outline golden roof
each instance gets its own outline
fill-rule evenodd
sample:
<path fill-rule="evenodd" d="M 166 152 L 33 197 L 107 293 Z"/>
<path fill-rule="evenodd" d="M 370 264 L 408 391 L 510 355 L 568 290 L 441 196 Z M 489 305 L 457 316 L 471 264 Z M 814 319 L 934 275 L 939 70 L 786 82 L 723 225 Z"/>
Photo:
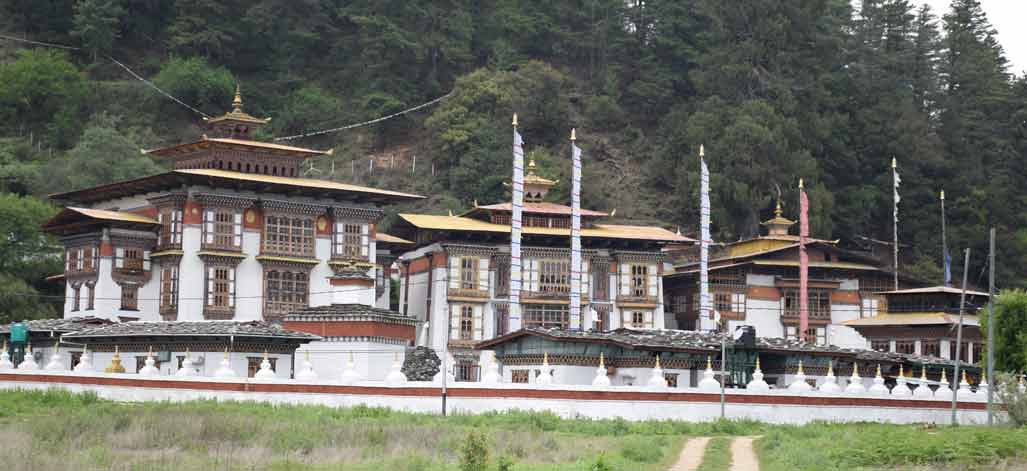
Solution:
<path fill-rule="evenodd" d="M 387 233 L 381 232 L 377 232 L 375 235 L 376 242 L 379 242 L 395 244 L 405 244 L 412 245 L 413 242 Z"/>
<path fill-rule="evenodd" d="M 821 262 L 811 261 L 808 265 L 812 268 L 828 268 L 858 270 L 878 270 L 878 268 L 872 265 L 849 262 Z M 798 267 L 800 262 L 793 260 L 753 260 L 752 263 L 756 265 L 773 266 L 779 266 Z"/>
<path fill-rule="evenodd" d="M 937 293 L 952 294 L 962 294 L 962 289 L 948 286 L 930 286 L 932 287 L 917 288 L 882 292 L 877 294 L 886 294 L 890 295 L 899 294 L 933 294 Z M 988 293 L 971 290 L 967 290 L 966 294 L 972 296 L 988 296 Z"/>
<path fill-rule="evenodd" d="M 796 224 L 796 222 L 783 217 L 783 211 L 782 206 L 780 200 L 778 200 L 776 205 L 775 212 L 775 217 L 769 220 L 762 222 L 761 224 L 768 226 L 778 225 L 789 226 Z"/>
<path fill-rule="evenodd" d="M 258 124 L 267 124 L 272 119 L 268 118 L 262 119 L 254 117 L 242 111 L 242 104 L 243 104 L 239 85 L 237 84 L 235 95 L 233 102 L 233 110 L 219 117 L 213 118 L 203 118 L 207 123 L 211 124 L 223 121 L 237 121 Z"/>
<path fill-rule="evenodd" d="M 182 169 L 173 171 L 174 173 L 215 177 L 245 181 L 285 185 L 307 188 L 368 193 L 416 199 L 421 199 L 425 197 L 419 195 L 348 184 L 327 180 L 253 174 L 214 169 Z"/>
<path fill-rule="evenodd" d="M 400 218 L 420 229 L 477 232 L 508 233 L 512 230 L 510 225 L 496 224 L 460 216 L 444 216 L 400 213 Z M 692 240 L 665 229 L 651 226 L 642 226 L 598 224 L 591 228 L 582 228 L 581 233 L 582 237 L 629 239 L 674 242 L 688 242 Z M 538 235 L 570 236 L 570 229 L 563 228 L 523 227 L 523 234 Z"/>
<path fill-rule="evenodd" d="M 941 312 L 921 312 L 919 313 L 904 313 L 898 314 L 892 313 L 882 314 L 872 317 L 851 320 L 842 322 L 843 325 L 854 327 L 886 326 L 899 325 L 949 325 L 958 323 L 958 316 L 952 314 Z M 979 321 L 977 315 L 964 315 L 964 325 L 975 326 L 979 326 Z"/>
<path fill-rule="evenodd" d="M 549 202 L 525 202 L 522 208 L 524 213 L 548 214 L 559 215 L 570 215 L 572 210 L 570 206 Z M 512 203 L 507 202 L 476 207 L 463 214 L 469 214 L 477 210 L 500 211 L 512 211 Z M 604 212 L 586 209 L 581 209 L 581 215 L 587 217 L 601 217 L 608 216 L 608 213 Z"/>
<path fill-rule="evenodd" d="M 536 164 L 533 157 L 531 158 L 527 167 L 528 173 L 524 177 L 524 185 L 553 186 L 557 184 L 559 180 L 552 180 L 536 175 Z"/>
<path fill-rule="evenodd" d="M 331 149 L 324 151 L 311 149 L 257 141 L 229 138 L 211 138 L 205 136 L 199 141 L 180 144 L 167 147 L 148 150 L 144 150 L 143 153 L 164 157 L 176 156 L 178 150 L 189 147 L 199 145 L 201 148 L 204 143 L 217 143 L 272 150 L 301 154 L 305 156 L 322 155 L 331 155 L 334 151 Z"/>
<path fill-rule="evenodd" d="M 159 222 L 151 218 L 133 213 L 95 209 L 76 207 L 67 207 L 66 211 L 74 212 L 93 219 L 117 222 L 125 222 L 157 225 Z"/>

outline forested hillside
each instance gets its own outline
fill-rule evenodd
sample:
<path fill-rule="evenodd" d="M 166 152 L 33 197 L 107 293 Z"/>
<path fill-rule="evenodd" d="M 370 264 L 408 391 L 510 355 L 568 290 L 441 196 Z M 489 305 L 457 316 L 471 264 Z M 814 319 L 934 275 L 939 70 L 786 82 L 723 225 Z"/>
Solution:
<path fill-rule="evenodd" d="M 993 30 L 976 0 L 955 0 L 948 11 L 935 12 L 906 0 L 864 0 L 854 8 L 847 0 L 558 0 L 0 0 L 0 35 L 77 47 L 64 50 L 0 38 L 0 190 L 18 195 L 0 198 L 0 223 L 11 236 L 0 245 L 0 312 L 43 310 L 24 293 L 60 294 L 60 288 L 41 282 L 43 274 L 60 272 L 60 261 L 44 257 L 30 225 L 54 210 L 34 202 L 51 192 L 153 173 L 161 167 L 138 150 L 200 137 L 200 112 L 215 116 L 228 109 L 236 82 L 241 85 L 247 113 L 274 118 L 266 140 L 373 119 L 452 93 L 439 104 L 374 125 L 282 142 L 337 151 L 308 169 L 307 175 L 430 194 L 417 210 L 444 212 L 504 198 L 511 144 L 510 117 L 517 111 L 528 150 L 546 174 L 567 183 L 570 127 L 576 127 L 585 156 L 584 198 L 587 207 L 616 211 L 617 219 L 660 224 L 694 234 L 697 228 L 697 148 L 704 143 L 712 175 L 715 234 L 724 241 L 754 234 L 770 215 L 780 186 L 789 216 L 795 217 L 796 182 L 803 177 L 810 191 L 814 236 L 852 241 L 857 236 L 891 240 L 891 157 L 896 157 L 903 180 L 900 230 L 906 269 L 928 280 L 941 281 L 939 189 L 947 192 L 949 243 L 959 270 L 961 247 L 973 247 L 971 283 L 982 279 L 988 226 L 998 227 L 1000 287 L 1027 284 L 1021 265 L 1027 260 L 1026 193 L 1022 186 L 1027 148 L 1027 81 L 1010 72 Z M 169 100 L 111 60 L 119 61 L 197 111 Z"/>

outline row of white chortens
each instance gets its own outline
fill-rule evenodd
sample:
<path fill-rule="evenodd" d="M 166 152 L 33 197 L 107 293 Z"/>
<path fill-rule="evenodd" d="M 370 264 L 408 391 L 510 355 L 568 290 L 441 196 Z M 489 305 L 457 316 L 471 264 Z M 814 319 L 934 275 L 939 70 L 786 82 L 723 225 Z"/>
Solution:
<path fill-rule="evenodd" d="M 848 385 L 843 389 L 838 383 L 831 363 L 821 385 L 815 388 L 808 383 L 801 360 L 794 378 L 787 388 L 787 392 L 801 394 L 815 390 L 822 393 L 861 396 L 885 396 L 951 400 L 953 393 L 944 370 L 935 390 L 931 390 L 924 368 L 919 379 L 905 376 L 901 366 L 895 386 L 890 389 L 886 386 L 879 365 L 870 388 L 865 387 L 857 369 L 853 369 Z M 971 400 L 982 400 L 986 397 L 989 386 L 984 376 L 977 386 L 976 391 L 972 390 L 964 372 L 955 392 L 956 397 Z M 5 346 L 0 353 L 0 371 L 11 370 L 32 371 L 41 369 L 30 350 L 23 361 L 15 367 Z M 721 386 L 712 367 L 712 360 L 708 357 L 707 365 L 697 389 L 704 392 L 720 392 Z M 650 378 L 641 388 L 650 390 L 663 390 L 669 388 L 658 355 Z M 496 384 L 504 382 L 494 358 L 489 358 L 482 366 L 484 373 L 479 381 L 484 384 Z M 313 367 L 307 352 L 295 377 L 296 381 L 307 383 L 317 382 L 321 379 Z M 770 393 L 772 388 L 766 383 L 757 358 L 752 380 L 745 386 L 748 391 Z M 353 356 L 351 353 L 339 378 L 339 384 L 350 385 L 364 380 L 355 369 Z M 397 354 L 385 382 L 388 386 L 401 386 L 408 383 Z M 533 384 L 540 386 L 553 386 L 554 381 L 547 353 Z M 258 382 L 278 379 L 266 353 L 254 378 Z M 611 387 L 602 353 L 592 386 Z M 51 372 L 66 371 L 62 353 L 57 349 L 42 370 Z M 84 351 L 72 372 L 93 374 L 94 370 L 89 352 Z M 201 376 L 187 354 L 175 376 L 180 377 Z M 216 378 L 236 378 L 227 353 L 214 374 Z M 152 377 L 159 375 L 152 352 L 146 356 L 145 365 L 139 371 L 139 376 Z M 111 364 L 105 373 L 124 373 L 117 347 Z M 1022 376 L 1019 381 L 1020 393 L 1026 392 Z M 441 371 L 435 378 L 441 380 Z M 454 381 L 450 372 L 448 381 Z"/>

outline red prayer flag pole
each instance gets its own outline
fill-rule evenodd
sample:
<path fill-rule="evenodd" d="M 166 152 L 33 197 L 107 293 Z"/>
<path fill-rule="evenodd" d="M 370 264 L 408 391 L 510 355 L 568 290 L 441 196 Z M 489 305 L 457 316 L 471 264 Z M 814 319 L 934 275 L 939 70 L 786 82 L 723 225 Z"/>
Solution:
<path fill-rule="evenodd" d="M 807 341 L 808 317 L 808 273 L 809 263 L 808 256 L 805 245 L 809 234 L 809 226 L 808 215 L 809 203 L 807 195 L 803 188 L 803 182 L 801 178 L 799 182 L 800 200 L 800 226 L 799 243 L 800 265 L 800 295 L 799 299 L 800 313 L 800 339 Z"/>

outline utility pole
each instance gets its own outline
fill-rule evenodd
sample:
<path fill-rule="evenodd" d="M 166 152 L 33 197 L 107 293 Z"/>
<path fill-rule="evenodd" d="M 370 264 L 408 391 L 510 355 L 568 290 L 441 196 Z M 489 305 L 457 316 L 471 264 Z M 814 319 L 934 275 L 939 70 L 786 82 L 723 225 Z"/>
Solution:
<path fill-rule="evenodd" d="M 720 399 L 720 416 L 722 421 L 726 418 L 725 411 L 725 402 L 726 404 L 725 395 L 726 373 L 726 332 L 721 332 L 721 358 Z"/>
<path fill-rule="evenodd" d="M 957 397 L 960 373 L 960 365 L 962 333 L 968 271 L 970 256 L 970 247 L 965 249 L 964 265 L 962 285 L 962 291 L 960 299 L 959 314 L 957 329 L 955 364 L 953 379 L 951 406 L 951 424 L 957 427 Z"/>
<path fill-rule="evenodd" d="M 996 230 L 993 226 L 990 230 L 989 253 L 989 292 L 987 326 L 987 375 L 994 385 L 995 380 L 994 373 L 994 327 L 993 316 L 994 304 L 993 299 L 995 295 L 995 248 Z M 993 387 L 989 387 L 987 393 L 987 422 L 989 426 L 993 424 Z"/>

